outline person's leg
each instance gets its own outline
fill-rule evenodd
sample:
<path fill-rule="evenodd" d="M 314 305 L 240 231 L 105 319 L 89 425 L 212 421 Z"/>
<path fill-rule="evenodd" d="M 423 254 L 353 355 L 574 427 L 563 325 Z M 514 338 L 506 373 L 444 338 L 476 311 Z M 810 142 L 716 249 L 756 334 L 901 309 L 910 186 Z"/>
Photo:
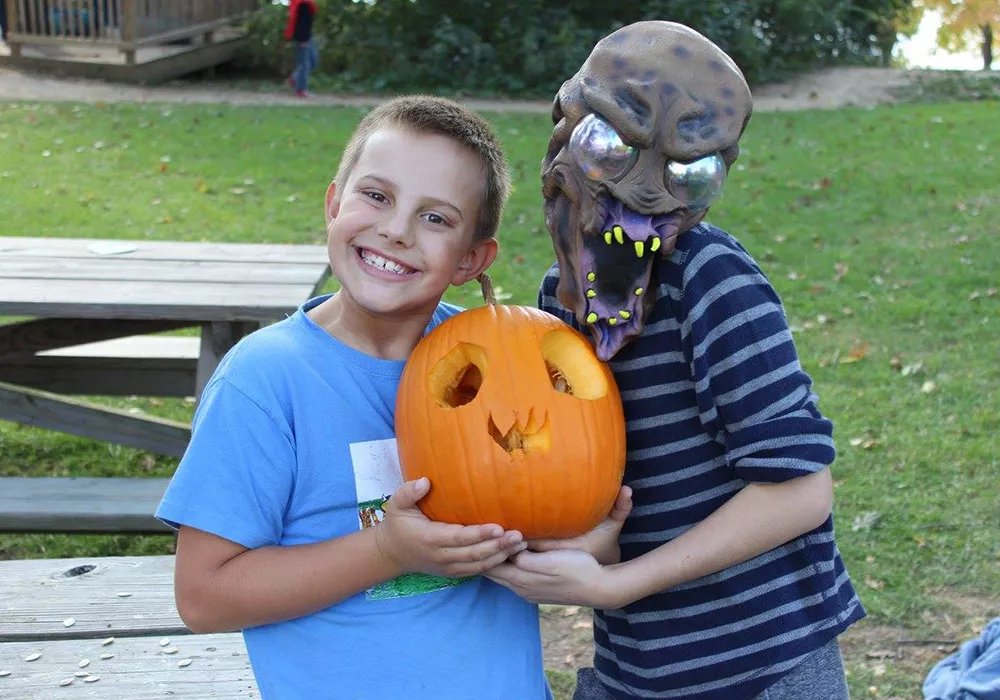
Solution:
<path fill-rule="evenodd" d="M 573 696 L 573 700 L 614 700 L 597 678 L 596 671 L 592 668 L 583 668 L 578 670 L 576 688 Z"/>
<path fill-rule="evenodd" d="M 755 700 L 816 700 L 821 697 L 825 700 L 849 700 L 848 689 L 838 642 L 836 639 L 806 657 L 797 667 L 758 696 Z"/>
<path fill-rule="evenodd" d="M 307 70 L 309 60 L 308 45 L 297 42 L 295 44 L 295 69 L 292 74 L 297 92 L 302 93 L 306 90 Z"/>
<path fill-rule="evenodd" d="M 306 50 L 306 61 L 304 71 L 304 76 L 302 81 L 303 87 L 302 89 L 304 93 L 308 88 L 308 79 L 318 64 L 318 53 L 314 41 L 310 40 L 307 45 Z"/>

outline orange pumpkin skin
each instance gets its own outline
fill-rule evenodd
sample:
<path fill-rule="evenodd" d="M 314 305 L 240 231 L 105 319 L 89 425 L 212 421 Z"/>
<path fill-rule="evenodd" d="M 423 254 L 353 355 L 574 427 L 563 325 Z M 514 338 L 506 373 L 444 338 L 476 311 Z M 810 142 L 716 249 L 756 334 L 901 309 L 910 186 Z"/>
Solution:
<path fill-rule="evenodd" d="M 532 307 L 488 304 L 451 317 L 420 340 L 407 362 L 397 396 L 395 422 L 398 449 L 404 480 L 429 477 L 432 489 L 418 505 L 431 520 L 468 525 L 494 523 L 522 533 L 526 539 L 574 537 L 590 530 L 608 516 L 622 483 L 625 460 L 625 427 L 620 393 L 609 368 L 598 359 L 586 337 L 553 316 Z M 569 384 L 570 393 L 560 393 L 554 386 L 560 374 Z"/>

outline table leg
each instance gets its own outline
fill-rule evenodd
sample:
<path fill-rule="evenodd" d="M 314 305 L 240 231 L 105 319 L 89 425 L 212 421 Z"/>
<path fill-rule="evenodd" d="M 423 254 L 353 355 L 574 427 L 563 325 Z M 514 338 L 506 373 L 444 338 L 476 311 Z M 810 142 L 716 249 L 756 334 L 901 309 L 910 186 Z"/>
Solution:
<path fill-rule="evenodd" d="M 200 399 L 201 394 L 223 357 L 240 339 L 259 328 L 261 324 L 257 322 L 213 322 L 202 325 L 201 346 L 196 375 L 196 397 Z"/>

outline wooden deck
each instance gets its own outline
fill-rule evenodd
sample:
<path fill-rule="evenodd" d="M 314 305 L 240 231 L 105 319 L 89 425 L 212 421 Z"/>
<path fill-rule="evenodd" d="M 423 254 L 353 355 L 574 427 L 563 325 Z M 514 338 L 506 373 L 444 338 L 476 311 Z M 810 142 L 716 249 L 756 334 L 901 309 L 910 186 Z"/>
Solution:
<path fill-rule="evenodd" d="M 240 47 L 247 42 L 245 30 L 237 28 L 225 28 L 217 31 L 211 43 L 205 43 L 203 37 L 194 37 L 185 43 L 146 46 L 136 48 L 134 65 L 128 65 L 125 55 L 112 45 L 75 43 L 23 45 L 20 57 L 12 57 L 7 46 L 0 42 L 0 65 L 64 77 L 95 79 L 134 84 L 154 84 L 201 71 L 209 71 L 233 59 Z"/>

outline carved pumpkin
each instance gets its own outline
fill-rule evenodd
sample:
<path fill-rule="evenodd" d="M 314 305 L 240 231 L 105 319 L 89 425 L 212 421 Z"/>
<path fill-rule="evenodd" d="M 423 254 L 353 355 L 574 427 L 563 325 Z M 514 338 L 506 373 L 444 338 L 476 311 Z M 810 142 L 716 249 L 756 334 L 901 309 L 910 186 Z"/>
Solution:
<path fill-rule="evenodd" d="M 625 427 L 619 390 L 608 367 L 598 360 L 587 338 L 555 317 L 532 307 L 489 304 L 454 315 L 425 336 L 414 349 L 403 373 L 396 404 L 396 436 L 404 480 L 428 476 L 432 490 L 418 505 L 431 520 L 464 524 L 496 523 L 523 533 L 526 539 L 576 536 L 593 528 L 609 514 L 621 484 L 625 460 Z"/>

